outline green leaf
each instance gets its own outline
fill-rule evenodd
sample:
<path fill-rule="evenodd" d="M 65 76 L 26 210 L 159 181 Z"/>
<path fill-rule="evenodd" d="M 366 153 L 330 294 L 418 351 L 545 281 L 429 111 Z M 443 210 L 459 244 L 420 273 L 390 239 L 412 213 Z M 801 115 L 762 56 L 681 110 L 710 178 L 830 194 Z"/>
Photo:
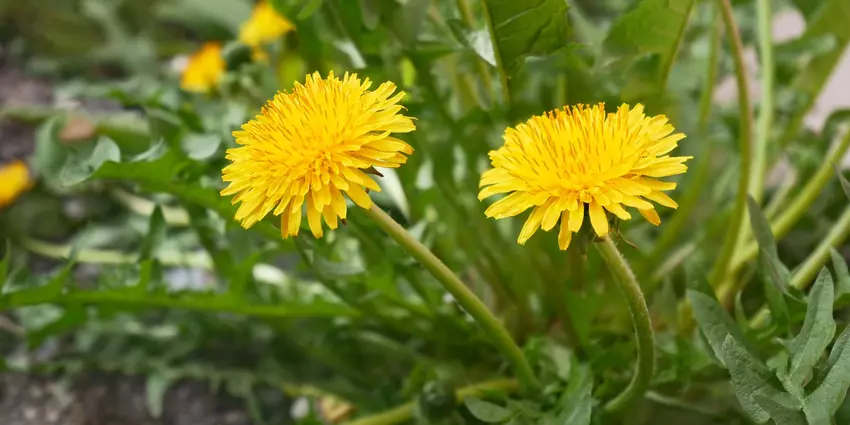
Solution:
<path fill-rule="evenodd" d="M 148 230 L 146 235 L 142 242 L 139 260 L 144 261 L 154 257 L 155 251 L 165 239 L 167 234 L 167 229 L 165 219 L 161 208 L 158 204 L 151 215 L 149 222 Z"/>
<path fill-rule="evenodd" d="M 818 387 L 805 399 L 805 405 L 812 406 L 813 411 L 824 411 L 830 416 L 836 412 L 841 405 L 850 387 L 850 327 L 846 327 L 842 334 L 837 338 L 826 364 L 825 371 L 825 376 Z"/>
<path fill-rule="evenodd" d="M 808 425 L 806 418 L 802 410 L 802 405 L 790 395 L 786 393 L 776 393 L 769 395 L 765 395 L 763 390 L 754 394 L 753 399 L 766 411 L 777 425 Z"/>
<path fill-rule="evenodd" d="M 765 409 L 760 406 L 754 398 L 756 393 L 778 391 L 769 384 L 770 372 L 767 367 L 751 354 L 731 335 L 727 335 L 722 345 L 723 359 L 730 373 L 737 398 L 746 414 L 757 423 L 765 423 L 770 416 Z"/>
<path fill-rule="evenodd" d="M 175 381 L 177 377 L 170 373 L 164 371 L 160 371 L 149 375 L 146 382 L 146 405 L 151 416 L 156 419 L 160 418 L 163 412 L 163 403 L 165 395 L 168 389 Z"/>
<path fill-rule="evenodd" d="M 485 401 L 475 397 L 470 397 L 464 400 L 465 405 L 472 415 L 483 422 L 490 423 L 500 423 L 504 422 L 511 417 L 512 413 L 510 410 L 492 403 Z"/>
<path fill-rule="evenodd" d="M 72 253 L 72 259 L 53 277 L 44 285 L 35 287 L 22 289 L 8 294 L 4 297 L 0 297 L 0 310 L 6 305 L 30 305 L 51 302 L 60 297 L 66 282 L 75 264 Z"/>
<path fill-rule="evenodd" d="M 227 220 L 233 220 L 237 208 L 230 203 L 230 199 L 220 196 L 218 191 L 178 180 L 177 175 L 193 163 L 184 157 L 176 150 L 172 149 L 167 151 L 155 160 L 149 158 L 158 154 L 155 147 L 135 160 L 121 163 L 111 162 L 103 163 L 90 177 L 94 179 L 128 180 L 138 184 L 147 191 L 169 193 L 179 198 L 186 203 L 199 205 L 213 210 Z M 276 240 L 280 240 L 280 232 L 269 223 L 264 221 L 257 224 L 253 227 L 265 236 Z"/>
<path fill-rule="evenodd" d="M 591 421 L 591 417 L 593 401 L 592 395 L 593 385 L 593 376 L 585 366 L 580 367 L 576 366 L 576 372 L 572 376 L 570 383 L 562 398 L 558 403 L 560 412 L 557 417 L 555 423 L 559 425 L 589 425 Z"/>
<path fill-rule="evenodd" d="M 312 16 L 322 5 L 324 0 L 308 0 L 307 2 L 301 9 L 296 16 L 296 19 L 300 21 L 304 20 Z"/>
<path fill-rule="evenodd" d="M 716 299 L 690 288 L 687 292 L 687 296 L 693 308 L 694 316 L 702 332 L 705 336 L 717 359 L 724 363 L 723 348 L 724 342 L 729 334 L 741 344 L 746 341 L 742 331 Z"/>
<path fill-rule="evenodd" d="M 117 164 L 121 159 L 121 153 L 117 144 L 109 138 L 104 136 L 100 138 L 94 148 L 91 152 L 81 152 L 70 158 L 65 164 L 60 174 L 64 186 L 69 187 L 81 183 L 87 179 L 97 170 L 104 165 L 109 164 Z"/>
<path fill-rule="evenodd" d="M 27 332 L 27 345 L 31 350 L 40 347 L 44 341 L 49 337 L 73 330 L 86 321 L 86 310 L 82 305 L 74 304 L 67 307 L 63 315 L 54 321 L 36 330 Z"/>
<path fill-rule="evenodd" d="M 499 72 L 506 76 L 516 74 L 524 58 L 530 55 L 537 56 L 547 55 L 558 49 L 566 46 L 569 29 L 567 18 L 567 3 L 563 0 L 528 0 L 524 1 L 504 0 L 483 0 L 485 15 L 492 40 L 496 61 L 499 65 Z"/>
<path fill-rule="evenodd" d="M 222 142 L 222 138 L 217 135 L 213 134 L 190 133 L 181 138 L 180 143 L 182 148 L 190 158 L 197 160 L 204 160 L 210 158 L 218 152 L 218 149 Z"/>
<path fill-rule="evenodd" d="M 769 223 L 761 209 L 752 196 L 748 196 L 748 208 L 751 227 L 755 238 L 760 248 L 764 250 L 773 257 L 778 258 L 778 253 L 774 236 Z"/>
<path fill-rule="evenodd" d="M 838 308 L 850 305 L 850 272 L 844 259 L 834 248 L 830 248 L 830 254 L 835 272 L 836 296 L 836 303 L 835 308 Z"/>
<path fill-rule="evenodd" d="M 665 87 L 675 57 L 684 36 L 686 25 L 695 1 L 691 0 L 642 0 L 630 11 L 621 15 L 613 24 L 604 45 L 607 50 L 626 57 L 644 56 L 643 64 L 632 70 L 633 75 L 624 91 L 631 93 L 622 97 L 639 99 L 644 96 L 661 93 Z"/>
<path fill-rule="evenodd" d="M 818 277 L 811 292 L 805 320 L 801 331 L 790 343 L 788 348 L 791 355 L 791 365 L 788 378 L 794 385 L 802 385 L 809 374 L 833 338 L 836 328 L 832 313 L 833 309 L 834 293 L 832 278 L 828 271 L 824 268 Z"/>
<path fill-rule="evenodd" d="M 11 260 L 11 242 L 7 240 L 5 244 L 5 248 L 3 252 L 3 257 L 0 261 L 0 296 L 3 296 L 3 291 L 8 275 L 9 268 Z"/>
<path fill-rule="evenodd" d="M 840 182 L 842 188 L 846 196 L 850 199 L 850 182 L 843 175 L 843 174 L 836 164 L 833 164 L 836 174 Z"/>
<path fill-rule="evenodd" d="M 485 30 L 473 30 L 467 27 L 462 21 L 455 19 L 451 19 L 446 22 L 456 40 L 464 46 L 472 51 L 483 60 L 493 66 L 497 66 L 491 38 Z"/>

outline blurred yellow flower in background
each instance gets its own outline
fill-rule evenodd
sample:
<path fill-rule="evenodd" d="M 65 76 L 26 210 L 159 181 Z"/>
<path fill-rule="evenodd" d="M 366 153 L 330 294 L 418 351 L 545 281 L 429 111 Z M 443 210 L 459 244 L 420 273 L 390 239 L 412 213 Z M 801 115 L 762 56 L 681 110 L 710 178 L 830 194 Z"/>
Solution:
<path fill-rule="evenodd" d="M 0 209 L 9 205 L 30 188 L 33 184 L 28 167 L 23 161 L 14 161 L 5 165 L 0 165 Z"/>
<path fill-rule="evenodd" d="M 593 106 L 582 105 L 551 111 L 505 131 L 503 146 L 489 154 L 493 168 L 483 173 L 480 184 L 479 200 L 498 194 L 511 193 L 487 208 L 486 215 L 497 219 L 514 216 L 528 209 L 533 208 L 517 240 L 522 245 L 540 228 L 549 232 L 560 220 L 559 247 L 563 250 L 569 246 L 572 234 L 579 231 L 583 223 L 586 209 L 593 229 L 600 238 L 608 234 L 609 228 L 606 210 L 623 220 L 632 218 L 623 206 L 636 208 L 651 224 L 660 225 L 660 218 L 649 200 L 674 209 L 678 205 L 662 191 L 673 190 L 677 184 L 654 179 L 683 173 L 688 169 L 683 163 L 692 157 L 673 157 L 668 155 L 685 136 L 681 133 L 671 134 L 675 130 L 664 115 L 649 117 L 645 115 L 643 105 L 638 104 L 633 108 L 623 104 L 615 113 L 606 114 L 603 103 Z"/>
<path fill-rule="evenodd" d="M 223 180 L 230 184 L 221 192 L 222 196 L 235 195 L 232 202 L 241 203 L 234 217 L 247 229 L 271 212 L 281 216 L 281 233 L 284 238 L 298 234 L 302 217 L 302 207 L 306 201 L 308 224 L 315 237 L 323 236 L 322 217 L 332 230 L 338 227 L 338 218 L 345 219 L 348 213 L 342 191 L 358 206 L 369 209 L 373 203 L 364 188 L 380 192 L 379 185 L 363 171 L 375 167 L 399 167 L 414 150 L 406 143 L 390 135 L 415 130 L 412 119 L 401 114 L 403 107 L 397 104 L 405 93 L 394 93 L 397 87 L 391 82 L 382 83 L 376 90 L 369 90 L 371 83 L 369 79 L 362 81 L 354 74 L 346 73 L 341 80 L 332 73 L 325 79 L 315 73 L 306 77 L 306 84 L 297 83 L 291 92 L 280 92 L 262 108 L 261 114 L 249 121 L 233 134 L 239 147 L 227 150 L 226 158 L 232 162 L 223 169 Z"/>
<path fill-rule="evenodd" d="M 226 64 L 222 54 L 222 46 L 220 42 L 207 42 L 196 52 L 190 57 L 186 66 L 182 73 L 180 87 L 187 91 L 205 93 L 209 92 L 216 88 L 226 69 Z"/>
<path fill-rule="evenodd" d="M 256 48 L 264 44 L 275 40 L 285 34 L 295 29 L 294 25 L 286 18 L 277 13 L 274 8 L 265 1 L 260 1 L 256 5 L 249 19 L 242 24 L 238 36 L 239 41 L 251 47 Z"/>

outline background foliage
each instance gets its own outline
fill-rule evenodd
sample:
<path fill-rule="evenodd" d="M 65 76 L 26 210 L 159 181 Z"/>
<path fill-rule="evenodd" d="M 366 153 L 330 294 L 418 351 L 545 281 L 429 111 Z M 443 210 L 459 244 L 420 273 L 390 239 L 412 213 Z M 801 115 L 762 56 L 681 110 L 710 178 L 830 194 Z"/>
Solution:
<path fill-rule="evenodd" d="M 96 369 L 145 376 L 149 415 L 162 414 L 162 397 L 174 382 L 200 379 L 241 399 L 255 423 L 321 423 L 364 417 L 413 401 L 390 413 L 428 423 L 588 424 L 593 423 L 850 423 L 850 334 L 845 330 L 850 281 L 845 262 L 850 208 L 836 172 L 850 140 L 841 130 L 849 111 L 834 110 L 821 128 L 805 129 L 803 123 L 850 40 L 850 3 L 844 0 L 730 2 L 738 28 L 723 27 L 722 2 L 690 0 L 580 1 L 276 0 L 271 3 L 298 28 L 269 46 L 270 60 L 254 62 L 232 40 L 253 6 L 246 0 L 159 0 L 148 2 L 109 0 L 0 2 L 0 32 L 4 64 L 53 84 L 46 103 L 4 100 L 3 120 L 36 128 L 34 150 L 26 156 L 37 186 L 0 212 L 0 239 L 8 240 L 0 267 L 0 311 L 21 333 L 0 333 L 0 369 L 74 377 Z M 347 225 L 317 241 L 307 232 L 285 241 L 270 222 L 243 231 L 232 218 L 234 207 L 218 194 L 225 149 L 234 145 L 230 132 L 254 115 L 262 103 L 309 72 L 330 70 L 394 81 L 408 93 L 404 102 L 418 129 L 404 138 L 417 150 L 403 168 L 383 171 L 382 191 L 372 197 L 452 268 L 502 319 L 524 348 L 545 385 L 539 395 L 511 398 L 510 370 L 469 318 L 419 265 L 361 214 L 353 212 Z M 620 223 L 621 248 L 635 270 L 650 303 L 656 334 L 657 370 L 651 390 L 623 417 L 605 415 L 599 407 L 629 382 L 634 355 L 634 338 L 627 310 L 598 254 L 584 245 L 558 252 L 554 234 L 540 233 L 522 247 L 513 242 L 523 220 L 487 220 L 476 196 L 479 178 L 505 127 L 563 104 L 642 102 L 652 114 L 666 114 L 687 137 L 677 152 L 695 157 L 674 194 L 681 208 L 663 211 L 661 228 L 638 220 Z M 215 93 L 203 95 L 181 92 L 173 58 L 209 40 L 224 41 L 228 70 Z M 714 89 L 737 72 L 733 33 L 758 54 L 760 70 L 742 81 L 759 82 L 759 96 L 723 101 Z M 807 22 L 803 35 L 774 43 L 756 18 L 769 18 L 773 11 L 797 10 Z M 728 275 L 708 276 L 724 253 L 724 232 L 737 224 Z M 502 391 L 487 395 L 465 387 L 488 379 L 503 379 Z M 291 415 L 292 398 L 316 400 L 310 414 Z M 328 396 L 344 401 L 342 419 L 328 413 Z M 456 407 L 454 390 L 460 388 L 466 403 Z M 742 180 L 752 198 L 743 205 Z"/>

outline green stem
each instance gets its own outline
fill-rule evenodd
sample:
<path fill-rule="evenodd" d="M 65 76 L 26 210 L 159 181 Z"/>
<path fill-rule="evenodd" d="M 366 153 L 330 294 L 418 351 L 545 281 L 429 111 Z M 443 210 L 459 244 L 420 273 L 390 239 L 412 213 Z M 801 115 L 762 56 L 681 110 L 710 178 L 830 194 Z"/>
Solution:
<path fill-rule="evenodd" d="M 727 230 L 721 252 L 716 260 L 710 276 L 710 281 L 715 284 L 721 281 L 727 276 L 730 263 L 734 257 L 738 244 L 738 237 L 745 218 L 749 184 L 751 157 L 752 120 L 749 96 L 748 79 L 743 56 L 743 44 L 733 14 L 730 0 L 719 0 L 723 17 L 728 36 L 731 42 L 733 55 L 735 59 L 735 70 L 738 93 L 739 112 L 741 123 L 739 141 L 740 159 L 741 163 L 740 176 L 734 211 Z"/>
<path fill-rule="evenodd" d="M 531 391 L 538 386 L 537 380 L 521 349 L 513 340 L 508 332 L 482 301 L 441 261 L 429 250 L 411 235 L 399 224 L 375 204 L 365 212 L 376 224 L 394 240 L 405 249 L 431 273 L 478 324 L 491 341 L 511 362 L 520 381 L 525 391 Z"/>
<path fill-rule="evenodd" d="M 654 371 L 655 362 L 654 337 L 650 315 L 641 288 L 628 264 L 614 244 L 610 237 L 606 237 L 595 245 L 607 264 L 627 303 L 633 323 L 636 337 L 638 356 L 635 372 L 628 386 L 604 407 L 607 412 L 616 412 L 628 407 L 630 403 L 644 394 L 649 387 Z"/>
<path fill-rule="evenodd" d="M 413 419 L 415 404 L 414 402 L 409 402 L 381 413 L 352 421 L 344 423 L 343 425 L 393 425 L 403 423 Z M 459 404 L 468 398 L 483 395 L 491 391 L 503 391 L 508 393 L 513 392 L 518 388 L 517 381 L 512 379 L 497 379 L 493 380 L 471 385 L 460 389 L 456 392 L 456 402 Z"/>
<path fill-rule="evenodd" d="M 806 213 L 834 174 L 833 164 L 839 163 L 850 146 L 850 132 L 847 132 L 837 146 L 831 150 L 816 173 L 771 226 L 772 231 L 777 239 L 786 235 L 791 229 Z M 742 251 L 741 255 L 735 258 L 732 263 L 732 270 L 737 271 L 747 262 L 755 258 L 758 252 L 758 244 L 751 241 Z"/>
<path fill-rule="evenodd" d="M 495 56 L 498 74 L 499 74 L 501 85 L 504 104 L 509 107 L 511 103 L 511 99 L 509 83 L 507 72 L 504 66 L 503 59 L 499 51 L 497 36 L 487 4 L 488 0 L 482 0 L 481 2 L 484 13 L 487 29 L 491 39 L 495 52 Z"/>
<path fill-rule="evenodd" d="M 797 270 L 794 274 L 791 279 L 790 285 L 800 290 L 804 290 L 812 283 L 816 276 L 824 265 L 830 259 L 830 249 L 836 247 L 845 241 L 850 235 L 850 207 L 847 207 L 822 241 Z M 764 325 L 769 313 L 766 307 L 763 307 L 756 315 L 751 323 L 753 328 L 759 328 Z"/>
<path fill-rule="evenodd" d="M 775 94 L 774 89 L 775 71 L 773 49 L 771 0 L 757 0 L 758 35 L 760 56 L 761 88 L 761 99 L 756 134 L 755 146 L 749 192 L 759 205 L 763 199 L 764 181 L 766 176 L 767 154 L 770 133 L 773 123 Z"/>
<path fill-rule="evenodd" d="M 721 27 L 720 16 L 715 7 L 712 7 L 712 28 L 707 66 L 706 77 L 700 99 L 699 110 L 698 127 L 701 132 L 705 132 L 711 111 L 711 107 L 713 103 L 713 98 L 718 71 L 718 59 L 720 51 L 721 31 Z"/>

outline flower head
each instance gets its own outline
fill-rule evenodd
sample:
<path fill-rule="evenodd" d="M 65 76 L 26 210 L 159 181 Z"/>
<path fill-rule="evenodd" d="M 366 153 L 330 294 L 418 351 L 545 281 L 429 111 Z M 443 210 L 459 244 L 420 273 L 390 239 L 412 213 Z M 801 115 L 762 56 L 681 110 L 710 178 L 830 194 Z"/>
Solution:
<path fill-rule="evenodd" d="M 196 52 L 190 57 L 181 77 L 181 88 L 187 91 L 205 93 L 214 89 L 218 84 L 225 71 L 226 65 L 224 58 L 222 56 L 222 45 L 218 42 L 207 42 Z"/>
<path fill-rule="evenodd" d="M 287 19 L 276 12 L 274 8 L 265 1 L 260 1 L 256 5 L 249 19 L 242 24 L 238 36 L 239 41 L 247 45 L 255 48 L 265 43 L 272 41 L 289 32 L 295 29 L 294 25 Z"/>
<path fill-rule="evenodd" d="M 32 185 L 32 181 L 29 173 L 29 169 L 25 163 L 21 161 L 15 161 L 6 165 L 0 165 L 0 208 L 6 207 L 16 200 L 19 196 L 28 190 Z"/>
<path fill-rule="evenodd" d="M 281 216 L 281 231 L 284 238 L 298 234 L 303 206 L 306 202 L 308 224 L 315 237 L 322 237 L 322 217 L 333 230 L 337 227 L 337 218 L 346 219 L 346 203 L 342 191 L 358 206 L 368 209 L 373 203 L 364 188 L 380 192 L 380 186 L 362 171 L 375 167 L 399 167 L 413 151 L 410 146 L 389 134 L 409 132 L 415 129 L 412 119 L 400 114 L 402 107 L 398 103 L 404 95 L 403 91 L 393 95 L 396 89 L 394 83 L 386 82 L 370 92 L 371 82 L 346 73 L 341 80 L 331 73 L 326 80 L 316 73 L 308 76 L 304 85 L 297 83 L 291 93 L 280 92 L 262 108 L 261 114 L 243 125 L 241 130 L 233 133 L 239 147 L 227 150 L 226 158 L 233 162 L 223 169 L 223 180 L 230 184 L 220 193 L 224 196 L 234 194 L 233 203 L 241 202 L 235 217 L 247 229 L 271 212 Z"/>
<path fill-rule="evenodd" d="M 678 205 L 662 191 L 673 190 L 677 184 L 654 179 L 683 173 L 688 169 L 683 163 L 691 157 L 673 157 L 668 155 L 685 136 L 680 133 L 672 134 L 674 129 L 663 115 L 647 117 L 640 103 L 633 108 L 623 104 L 615 113 L 606 114 L 603 103 L 595 106 L 582 105 L 549 112 L 545 115 L 533 117 L 515 128 L 508 128 L 504 135 L 505 145 L 489 154 L 493 168 L 483 173 L 480 184 L 479 200 L 501 193 L 510 193 L 487 208 L 486 215 L 497 219 L 514 216 L 528 209 L 533 209 L 517 240 L 522 245 L 540 228 L 549 232 L 560 220 L 559 243 L 560 249 L 567 249 L 573 233 L 580 231 L 586 212 L 596 234 L 602 238 L 609 232 L 606 210 L 624 221 L 632 217 L 624 206 L 636 208 L 641 215 L 653 224 L 660 225 L 660 218 L 649 200 L 674 209 Z"/>

